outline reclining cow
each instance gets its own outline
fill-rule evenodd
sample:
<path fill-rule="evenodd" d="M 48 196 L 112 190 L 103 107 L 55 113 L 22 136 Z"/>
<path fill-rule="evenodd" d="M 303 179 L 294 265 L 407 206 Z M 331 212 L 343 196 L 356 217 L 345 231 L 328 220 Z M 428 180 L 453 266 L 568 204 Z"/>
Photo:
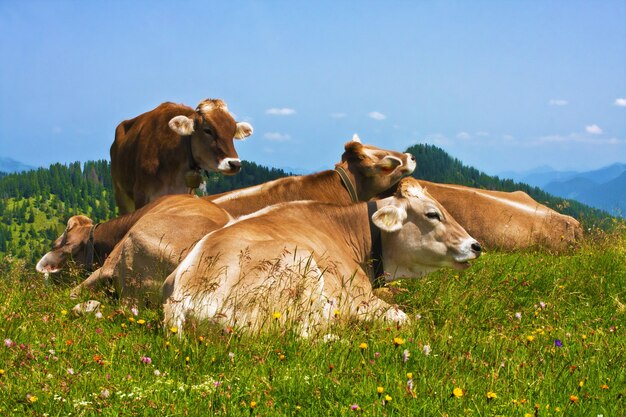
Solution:
<path fill-rule="evenodd" d="M 103 265 L 72 291 L 72 297 L 76 298 L 83 289 L 97 290 L 111 281 L 119 293 L 131 304 L 141 303 L 143 297 L 153 304 L 161 301 L 157 283 L 160 276 L 162 281 L 175 267 L 193 245 L 207 233 L 225 225 L 228 220 L 222 215 L 221 222 L 215 221 L 217 212 L 222 209 L 234 217 L 247 214 L 275 203 L 305 199 L 342 204 L 349 204 L 355 201 L 365 201 L 389 188 L 415 169 L 415 158 L 409 154 L 385 150 L 369 145 L 363 145 L 356 137 L 346 144 L 341 163 L 337 164 L 336 169 L 305 176 L 287 177 L 256 186 L 195 200 L 172 200 L 170 214 L 144 215 L 129 231 L 127 235 L 111 253 Z M 186 215 L 192 209 L 196 210 L 195 219 Z M 174 207 L 174 201 L 185 206 Z M 219 209 L 208 201 L 218 204 Z M 144 276 L 148 284 L 143 283 Z"/>
<path fill-rule="evenodd" d="M 245 122 L 236 123 L 230 114 L 225 103 L 218 99 L 208 99 L 201 102 L 195 110 L 182 104 L 164 103 L 152 110 L 130 120 L 123 121 L 116 129 L 114 142 L 110 148 L 112 178 L 116 201 L 121 214 L 130 213 L 162 195 L 186 193 L 189 189 L 199 187 L 201 179 L 200 170 L 215 171 L 230 175 L 239 172 L 241 163 L 233 144 L 233 139 L 242 139 L 252 134 L 253 130 L 251 125 Z"/>
<path fill-rule="evenodd" d="M 510 192 L 491 191 L 456 185 L 435 183 L 419 180 L 420 184 L 450 212 L 459 223 L 487 249 L 515 250 L 524 248 L 541 247 L 556 251 L 561 251 L 569 248 L 581 238 L 583 233 L 582 228 L 577 220 L 569 216 L 563 215 L 539 203 L 522 191 Z"/>
<path fill-rule="evenodd" d="M 167 326 L 175 326 L 181 331 L 190 320 L 209 321 L 224 326 L 234 326 L 257 330 L 277 316 L 272 312 L 281 312 L 291 321 L 300 326 L 303 334 L 318 333 L 333 316 L 364 318 L 383 318 L 395 322 L 405 322 L 406 314 L 372 295 L 372 286 L 378 277 L 369 265 L 374 258 L 383 261 L 386 280 L 418 277 L 445 266 L 463 269 L 469 266 L 468 262 L 481 254 L 481 247 L 412 177 L 401 180 L 396 196 L 374 202 L 342 206 L 307 201 L 277 204 L 248 216 L 203 237 L 165 282 L 163 287 L 164 317 Z M 372 248 L 382 248 L 379 253 Z"/>

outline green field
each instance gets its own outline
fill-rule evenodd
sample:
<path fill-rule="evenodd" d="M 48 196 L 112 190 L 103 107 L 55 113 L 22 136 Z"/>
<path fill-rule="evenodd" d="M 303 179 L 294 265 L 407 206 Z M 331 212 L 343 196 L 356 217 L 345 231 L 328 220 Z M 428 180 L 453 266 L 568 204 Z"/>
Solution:
<path fill-rule="evenodd" d="M 400 327 L 379 323 L 347 323 L 339 316 L 331 331 L 336 341 L 301 339 L 277 319 L 271 329 L 259 335 L 213 329 L 181 339 L 170 330 L 161 329 L 161 311 L 139 310 L 137 316 L 112 300 L 104 298 L 103 317 L 73 317 L 69 297 L 71 282 L 46 285 L 33 267 L 18 260 L 4 259 L 0 272 L 0 415 L 103 416 L 238 416 L 396 415 L 401 416 L 622 416 L 626 407 L 626 232 L 620 227 L 616 232 L 589 237 L 576 251 L 558 256 L 542 252 L 488 253 L 466 271 L 442 270 L 416 282 L 403 282 L 387 290 L 412 318 L 411 324 Z"/>

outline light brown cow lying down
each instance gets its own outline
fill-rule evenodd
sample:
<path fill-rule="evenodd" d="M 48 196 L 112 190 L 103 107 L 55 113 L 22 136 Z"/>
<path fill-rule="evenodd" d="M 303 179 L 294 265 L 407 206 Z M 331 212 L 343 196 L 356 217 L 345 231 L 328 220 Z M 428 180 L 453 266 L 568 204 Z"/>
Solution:
<path fill-rule="evenodd" d="M 310 200 L 343 204 L 350 204 L 352 200 L 337 171 L 325 171 L 317 174 L 283 178 L 260 185 L 201 199 L 189 200 L 172 198 L 169 210 L 172 214 L 160 212 L 156 215 L 146 214 L 131 227 L 128 233 L 111 253 L 102 266 L 72 291 L 71 298 L 77 298 L 83 289 L 97 290 L 111 281 L 128 304 L 142 303 L 140 298 L 147 298 L 152 305 L 161 301 L 159 286 L 194 244 L 207 233 L 225 225 L 227 221 L 225 214 L 216 214 L 223 209 L 235 216 L 247 214 L 269 205 L 285 201 Z M 395 185 L 403 176 L 411 174 L 415 168 L 414 157 L 410 154 L 380 149 L 354 139 L 346 144 L 342 160 L 337 166 L 344 169 L 355 189 L 357 199 L 365 201 Z M 191 209 L 195 210 L 195 217 L 186 216 Z M 219 208 L 208 201 L 210 198 Z M 148 283 L 142 284 L 145 276 Z M 161 205 L 168 206 L 167 201 Z"/>
<path fill-rule="evenodd" d="M 369 267 L 377 229 L 382 243 L 382 256 L 389 279 L 418 277 L 441 267 L 450 266 L 463 269 L 469 266 L 467 262 L 480 256 L 480 245 L 449 214 L 440 204 L 427 194 L 412 177 L 401 181 L 395 196 L 375 202 L 341 206 L 311 202 L 297 202 L 278 204 L 241 219 L 204 237 L 166 280 L 163 288 L 165 321 L 167 326 L 177 326 L 181 331 L 189 320 L 206 320 L 225 326 L 237 326 L 255 330 L 270 322 L 275 311 L 300 325 L 303 335 L 318 333 L 336 315 L 365 319 L 380 318 L 395 322 L 405 322 L 406 314 L 372 295 L 373 274 Z M 368 204 L 376 207 L 370 221 L 368 213 Z"/>
<path fill-rule="evenodd" d="M 479 189 L 457 185 L 441 184 L 420 180 L 420 184 L 450 212 L 459 223 L 487 249 L 497 249 L 512 250 L 533 247 L 543 247 L 557 251 L 568 249 L 583 236 L 582 228 L 577 220 L 569 216 L 563 215 L 539 203 L 522 191 L 510 192 L 502 192 Z"/>

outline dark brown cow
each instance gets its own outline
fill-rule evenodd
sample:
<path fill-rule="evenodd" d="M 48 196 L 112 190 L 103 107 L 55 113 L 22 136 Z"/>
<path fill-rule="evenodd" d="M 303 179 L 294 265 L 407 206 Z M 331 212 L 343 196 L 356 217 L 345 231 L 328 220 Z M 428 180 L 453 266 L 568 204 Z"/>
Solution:
<path fill-rule="evenodd" d="M 199 186 L 200 170 L 217 171 L 226 174 L 234 174 L 240 171 L 241 164 L 233 143 L 233 139 L 242 139 L 252 134 L 252 126 L 244 122 L 237 123 L 230 114 L 225 103 L 218 99 L 208 99 L 201 102 L 195 110 L 185 105 L 172 103 L 163 103 L 153 110 L 119 124 L 115 134 L 115 140 L 110 149 L 112 177 L 116 200 L 121 214 L 129 213 L 162 195 L 187 193 L 188 189 Z"/>

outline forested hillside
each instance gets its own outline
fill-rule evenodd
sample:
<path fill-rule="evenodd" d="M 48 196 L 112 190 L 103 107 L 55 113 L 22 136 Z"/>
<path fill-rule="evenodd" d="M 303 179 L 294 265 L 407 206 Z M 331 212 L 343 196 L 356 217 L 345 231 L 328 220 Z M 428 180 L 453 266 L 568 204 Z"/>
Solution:
<path fill-rule="evenodd" d="M 83 163 L 55 164 L 49 167 L 16 174 L 0 174 L 0 253 L 10 254 L 33 262 L 50 248 L 53 240 L 61 234 L 68 218 L 75 214 L 85 214 L 98 223 L 117 215 L 112 188 L 109 162 L 104 160 Z M 508 191 L 523 190 L 537 200 L 559 211 L 573 216 L 586 222 L 586 226 L 598 225 L 609 215 L 576 202 L 554 197 L 537 188 L 487 175 L 474 168 L 463 165 L 459 160 L 452 158 L 440 148 L 430 145 L 415 145 L 407 150 L 417 157 L 416 177 L 436 182 L 461 184 L 479 188 Z M 264 167 L 244 160 L 241 173 L 233 176 L 210 174 L 207 180 L 207 194 L 213 194 L 257 184 L 290 175 L 283 170 Z"/>
<path fill-rule="evenodd" d="M 452 157 L 440 148 L 430 145 L 419 144 L 408 148 L 407 152 L 411 153 L 417 157 L 417 169 L 413 175 L 417 178 L 434 182 L 456 184 L 492 190 L 509 192 L 519 190 L 523 191 L 539 202 L 553 209 L 576 218 L 584 222 L 589 226 L 598 226 L 610 215 L 602 210 L 595 209 L 573 200 L 568 200 L 550 195 L 538 187 L 534 187 L 508 179 L 501 179 L 496 176 L 490 176 L 472 167 L 467 166 L 457 159 Z"/>

